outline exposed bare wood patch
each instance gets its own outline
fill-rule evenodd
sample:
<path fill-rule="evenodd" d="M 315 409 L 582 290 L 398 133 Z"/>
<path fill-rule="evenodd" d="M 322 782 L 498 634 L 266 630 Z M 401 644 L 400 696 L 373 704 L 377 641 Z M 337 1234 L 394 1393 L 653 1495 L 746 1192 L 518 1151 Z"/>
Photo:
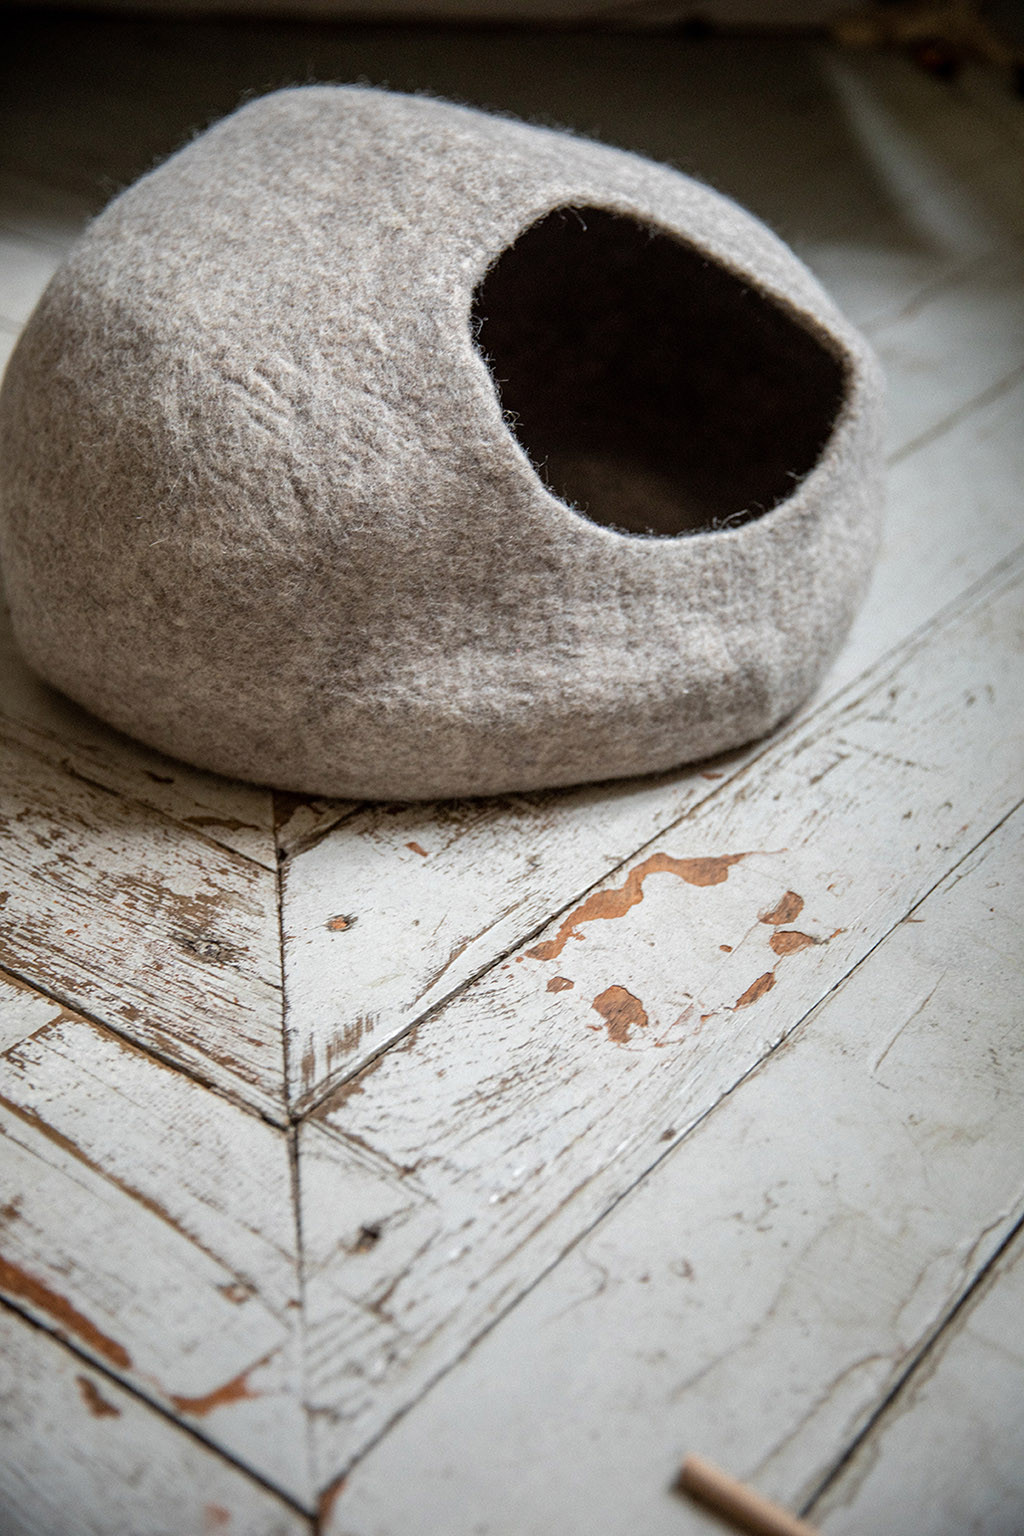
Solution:
<path fill-rule="evenodd" d="M 760 921 L 769 925 L 781 925 L 794 922 L 799 916 L 804 906 L 804 899 L 794 891 L 786 891 L 772 909 L 760 915 Z"/>
<path fill-rule="evenodd" d="M 249 1379 L 255 1366 L 239 1373 L 229 1381 L 196 1398 L 172 1393 L 170 1400 L 178 1413 L 195 1418 L 204 1418 L 217 1409 L 243 1400 L 257 1398 L 260 1394 L 251 1388 Z"/>
<path fill-rule="evenodd" d="M 605 1020 L 609 1039 L 618 1044 L 624 1044 L 630 1039 L 632 1028 L 647 1028 L 649 1018 L 640 1001 L 622 986 L 612 985 L 594 999 L 592 1006 Z"/>
<path fill-rule="evenodd" d="M 0 1255 L 0 1289 L 15 1300 L 26 1301 L 46 1315 L 62 1334 L 75 1338 L 113 1365 L 125 1370 L 131 1367 L 131 1357 L 122 1345 L 101 1330 L 63 1295 L 45 1281 L 23 1267 Z"/>
<path fill-rule="evenodd" d="M 598 891 L 588 898 L 564 920 L 554 938 L 528 950 L 529 957 L 539 960 L 551 960 L 560 956 L 569 938 L 580 939 L 584 936 L 578 931 L 584 924 L 599 920 L 612 920 L 623 916 L 643 899 L 644 882 L 650 874 L 671 873 L 690 885 L 704 887 L 719 884 L 728 878 L 730 868 L 749 855 L 744 853 L 683 859 L 676 859 L 662 851 L 649 856 L 629 872 L 623 885 L 612 890 Z"/>
<path fill-rule="evenodd" d="M 82 1398 L 89 1412 L 96 1418 L 121 1417 L 121 1410 L 104 1396 L 92 1377 L 82 1374 L 78 1374 L 75 1379 L 81 1393 Z"/>
<path fill-rule="evenodd" d="M 764 996 L 774 987 L 776 980 L 775 971 L 769 971 L 759 976 L 742 994 L 733 1005 L 734 1009 L 745 1008 L 755 1003 Z"/>
<path fill-rule="evenodd" d="M 774 953 L 780 956 L 794 954 L 814 943 L 821 941 L 812 936 L 796 930 L 777 930 L 769 940 L 769 944 Z"/>

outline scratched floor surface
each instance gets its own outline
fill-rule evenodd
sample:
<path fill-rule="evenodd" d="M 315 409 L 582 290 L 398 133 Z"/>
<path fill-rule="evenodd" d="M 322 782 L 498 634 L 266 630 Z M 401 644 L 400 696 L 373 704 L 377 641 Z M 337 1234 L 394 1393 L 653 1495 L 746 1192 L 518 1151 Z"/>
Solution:
<path fill-rule="evenodd" d="M 1024 1048 L 1019 1027 L 1024 889 L 1024 520 L 1024 108 L 985 73 L 939 84 L 898 58 L 839 54 L 813 42 L 585 36 L 65 18 L 7 14 L 0 159 L 0 339 L 8 350 L 69 241 L 112 192 L 248 93 L 299 79 L 356 79 L 426 89 L 574 127 L 676 163 L 740 198 L 789 239 L 871 337 L 889 374 L 887 532 L 873 591 L 820 693 L 767 742 L 654 780 L 425 807 L 314 802 L 214 779 L 126 741 L 35 682 L 0 630 L 0 903 L 0 1530 L 4 1536 L 300 1536 L 673 1536 L 719 1529 L 669 1491 L 682 1455 L 698 1450 L 840 1536 L 1019 1536 L 1024 1527 L 1024 1396 L 1019 1318 L 1024 1256 Z"/>

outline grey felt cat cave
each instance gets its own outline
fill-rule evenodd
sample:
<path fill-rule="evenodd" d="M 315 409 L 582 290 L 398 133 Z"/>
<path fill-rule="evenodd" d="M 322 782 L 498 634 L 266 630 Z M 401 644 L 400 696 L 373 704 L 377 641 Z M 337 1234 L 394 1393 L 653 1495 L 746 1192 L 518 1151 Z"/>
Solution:
<path fill-rule="evenodd" d="M 91 226 L 52 281 L 12 357 L 2 399 L 2 568 L 18 640 L 41 676 L 113 724 L 184 760 L 240 777 L 327 795 L 418 798 L 524 789 L 659 770 L 737 745 L 771 728 L 811 691 L 840 642 L 866 584 L 879 519 L 878 376 L 868 350 L 789 249 L 735 204 L 676 172 L 607 147 L 426 99 L 355 88 L 311 87 L 273 94 L 242 108 L 122 194 Z"/>

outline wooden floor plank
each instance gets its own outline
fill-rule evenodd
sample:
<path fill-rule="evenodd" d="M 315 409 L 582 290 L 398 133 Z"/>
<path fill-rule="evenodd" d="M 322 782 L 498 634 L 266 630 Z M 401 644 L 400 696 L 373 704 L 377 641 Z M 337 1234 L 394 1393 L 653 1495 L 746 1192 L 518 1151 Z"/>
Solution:
<path fill-rule="evenodd" d="M 1022 982 L 1018 911 L 1024 896 L 1024 812 L 1019 812 L 964 861 L 765 1062 L 711 1113 L 350 1473 L 324 1536 L 467 1536 L 485 1529 L 537 1536 L 643 1531 L 648 1536 L 710 1535 L 719 1525 L 670 1493 L 670 1485 L 686 1452 L 706 1454 L 772 1496 L 797 1507 L 884 1400 L 904 1368 L 1024 1213 L 1019 1131 L 1024 1107 L 1024 1051 L 1014 1014 Z M 908 1536 L 978 1530 L 1009 1536 L 1015 1525 L 977 1525 L 955 1517 L 1019 1485 L 1006 1392 L 1020 1408 L 1019 1359 L 993 1353 L 988 1375 L 957 1406 L 936 1370 L 933 1406 L 911 1386 L 904 1419 L 897 1400 L 892 1431 L 881 1422 L 878 1462 L 865 1447 L 863 1497 L 824 1521 L 825 1532 Z M 947 1442 L 961 1425 L 980 1453 L 964 1505 L 931 1498 L 924 1464 Z M 1019 1356 L 1019 1277 L 995 1304 Z M 929 1420 L 918 1438 L 912 1424 L 918 1410 Z M 950 1473 L 964 1469 L 964 1453 L 953 1453 Z"/>
<path fill-rule="evenodd" d="M 0 964 L 70 1006 L 98 1019 L 269 1114 L 282 1116 L 283 1065 L 276 878 L 271 872 L 76 774 L 72 766 L 58 767 L 38 752 L 32 735 L 0 721 L 0 779 L 5 834 L 0 851 L 5 891 Z"/>
<path fill-rule="evenodd" d="M 1016 251 L 976 265 L 967 278 L 935 287 L 929 295 L 887 323 L 873 328 L 869 335 L 890 381 L 887 409 L 887 443 L 891 454 L 903 454 L 910 444 L 932 432 L 938 424 L 1024 366 L 1024 253 Z"/>
<path fill-rule="evenodd" d="M 225 1536 L 234 1531 L 250 1536 L 311 1536 L 311 1522 L 183 1430 L 11 1311 L 0 1307 L 0 1356 L 4 1363 L 4 1385 L 0 1392 L 0 1501 L 5 1536 L 163 1536 Z"/>
<path fill-rule="evenodd" d="M 616 878 L 440 1010 L 339 1090 L 317 1112 L 318 1123 L 412 1176 L 440 1211 L 441 1225 L 409 1277 L 404 1242 L 386 1273 L 387 1226 L 373 1252 L 380 1282 L 368 1297 L 403 1333 L 372 1392 L 340 1353 L 310 1377 L 323 1469 L 349 1456 L 530 1283 L 678 1137 L 792 1028 L 1024 795 L 1024 672 L 1021 667 L 1023 570 L 1019 562 L 915 644 L 737 777 Z M 350 1295 L 363 1257 L 346 1249 L 340 1227 L 334 1287 Z M 310 1339 L 334 1322 L 307 1309 Z"/>
<path fill-rule="evenodd" d="M 300 1372 L 298 1282 L 289 1149 L 286 1135 L 88 1021 L 63 1017 L 36 1030 L 0 1057 L 0 1154 L 6 1203 L 0 1238 L 0 1288 L 7 1298 L 299 1500 L 310 1497 Z"/>
<path fill-rule="evenodd" d="M 283 868 L 283 915 L 290 1051 L 290 1094 L 300 1107 L 316 1100 L 333 1081 L 352 1072 L 422 1015 L 508 950 L 639 846 L 671 825 L 763 750 L 759 742 L 741 754 L 660 777 L 578 790 L 426 807 L 369 806 Z M 1018 488 L 1024 477 L 1024 380 L 892 470 L 883 546 L 868 599 L 823 688 L 803 716 L 897 645 L 1018 545 L 1022 532 Z"/>
<path fill-rule="evenodd" d="M 882 546 L 867 598 L 821 692 L 825 695 L 853 681 L 867 666 L 903 641 L 1017 548 L 1024 525 L 1017 488 L 1024 480 L 1024 436 L 1018 428 L 1024 412 L 1024 378 L 997 393 L 996 397 L 919 451 L 890 468 Z"/>
<path fill-rule="evenodd" d="M 70 1016 L 61 1006 L 26 983 L 0 972 L 0 1052 L 4 1052 L 39 1029 Z"/>
<path fill-rule="evenodd" d="M 16 646 L 5 605 L 0 600 L 0 718 L 20 728 L 38 754 L 96 784 L 149 806 L 185 826 L 269 869 L 276 869 L 272 798 L 269 790 L 208 774 L 145 747 L 109 727 L 42 682 L 29 669 Z"/>
<path fill-rule="evenodd" d="M 1021 1528 L 1024 1505 L 1024 1389 L 1024 1238 L 1019 1236 L 927 1353 L 823 1497 L 812 1506 L 812 1517 L 827 1536 L 862 1536 L 866 1531 L 885 1530 L 888 1536 L 944 1536 L 953 1531 L 978 1536 L 1014 1536 Z"/>
<path fill-rule="evenodd" d="M 895 317 L 921 294 L 969 269 L 972 263 L 996 251 L 1019 250 L 1024 230 L 1024 211 L 1019 194 L 1020 153 L 998 123 L 988 122 L 954 91 L 918 73 L 899 57 L 868 54 L 854 56 L 823 47 L 817 54 L 832 110 L 845 123 L 847 139 L 842 148 L 815 133 L 822 160 L 807 194 L 821 198 L 831 217 L 809 214 L 788 235 L 855 322 L 869 328 Z"/>

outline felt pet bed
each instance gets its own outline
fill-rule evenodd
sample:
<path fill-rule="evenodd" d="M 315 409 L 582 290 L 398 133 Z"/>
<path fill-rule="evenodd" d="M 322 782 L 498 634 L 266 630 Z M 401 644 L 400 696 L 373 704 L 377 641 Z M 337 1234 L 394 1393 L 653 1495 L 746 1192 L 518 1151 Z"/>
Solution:
<path fill-rule="evenodd" d="M 280 91 L 244 106 L 117 197 L 86 232 L 47 288 L 12 357 L 0 402 L 0 553 L 17 640 L 41 676 L 114 725 L 181 759 L 234 776 L 326 795 L 411 799 L 517 790 L 661 770 L 738 745 L 768 730 L 811 692 L 843 637 L 867 580 L 879 522 L 879 377 L 869 351 L 793 253 L 734 203 L 677 172 L 615 149 L 428 99 L 344 86 Z"/>

